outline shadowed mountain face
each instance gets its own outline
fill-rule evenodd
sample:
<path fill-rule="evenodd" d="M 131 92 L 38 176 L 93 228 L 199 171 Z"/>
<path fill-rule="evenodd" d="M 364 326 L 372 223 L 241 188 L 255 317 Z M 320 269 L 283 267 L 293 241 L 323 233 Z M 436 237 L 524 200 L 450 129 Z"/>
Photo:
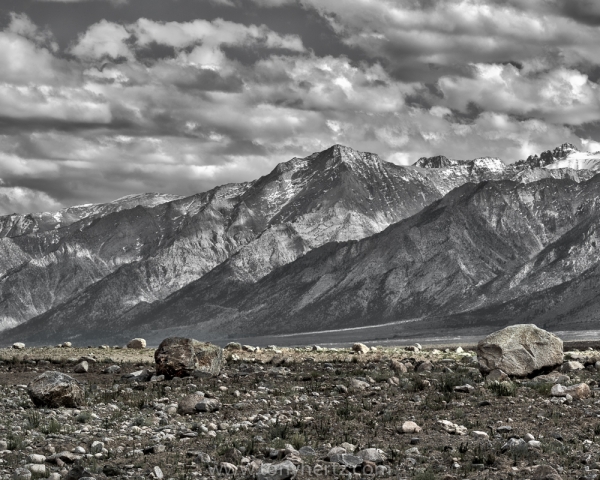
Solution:
<path fill-rule="evenodd" d="M 588 269 L 591 259 L 550 271 L 539 266 L 555 264 L 560 255 L 570 258 L 575 249 L 543 253 L 569 234 L 594 224 L 596 183 L 590 170 L 533 168 L 529 165 L 504 165 L 500 160 L 488 158 L 453 162 L 419 160 L 420 166 L 400 167 L 369 154 L 336 145 L 325 151 L 278 165 L 270 174 L 248 184 L 228 185 L 184 199 L 156 195 L 129 197 L 106 205 L 77 207 L 58 213 L 2 217 L 0 221 L 1 290 L 0 325 L 4 343 L 21 339 L 35 342 L 106 339 L 181 326 L 199 326 L 205 338 L 223 338 L 230 334 L 257 335 L 360 326 L 404 319 L 445 317 L 514 301 L 569 281 Z M 546 260 L 534 261 L 541 254 Z"/>
<path fill-rule="evenodd" d="M 508 323 L 531 316 L 528 298 L 543 298 L 552 289 L 563 289 L 570 297 L 578 288 L 568 286 L 584 277 L 597 275 L 599 259 L 597 246 L 600 242 L 597 233 L 599 213 L 600 178 L 584 183 L 553 179 L 527 184 L 506 181 L 464 185 L 414 216 L 398 223 L 378 234 L 360 241 L 328 244 L 271 273 L 254 284 L 231 281 L 224 265 L 158 304 L 131 312 L 124 319 L 127 325 L 158 331 L 166 326 L 201 326 L 200 331 L 212 338 L 251 332 L 255 335 L 290 334 L 299 332 L 358 327 L 402 320 L 425 319 L 413 328 L 427 329 L 428 318 L 435 329 L 451 324 L 456 327 L 464 326 L 465 312 L 486 311 L 490 322 Z M 552 305 L 562 304 L 570 298 L 558 292 L 552 303 L 545 305 L 540 300 L 537 313 L 551 315 Z M 587 292 L 596 298 L 587 308 L 588 313 L 599 306 L 596 292 Z"/>
<path fill-rule="evenodd" d="M 445 177 L 442 172 L 400 167 L 382 160 L 375 155 L 357 152 L 343 146 L 334 146 L 326 151 L 280 164 L 274 171 L 252 183 L 219 187 L 212 191 L 187 198 L 169 198 L 158 194 L 127 198 L 110 204 L 76 207 L 53 214 L 0 217 L 2 268 L 1 275 L 0 326 L 6 329 L 48 312 L 53 317 L 43 332 L 51 330 L 55 317 L 64 328 L 80 323 L 93 327 L 114 321 L 137 304 L 161 300 L 237 254 L 227 267 L 234 277 L 253 283 L 272 270 L 327 242 L 364 238 L 382 230 L 391 224 L 415 213 L 453 188 L 471 180 L 485 178 L 488 172 L 455 172 Z"/>

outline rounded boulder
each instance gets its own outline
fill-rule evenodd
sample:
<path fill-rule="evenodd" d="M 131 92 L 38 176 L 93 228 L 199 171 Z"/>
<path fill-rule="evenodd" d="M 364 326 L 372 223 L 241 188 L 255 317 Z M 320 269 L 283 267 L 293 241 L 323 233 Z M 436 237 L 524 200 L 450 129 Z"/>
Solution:
<path fill-rule="evenodd" d="M 190 376 L 205 377 L 218 375 L 224 363 L 223 353 L 223 349 L 215 345 L 208 343 L 204 343 L 194 339 L 175 337 L 164 339 L 155 352 L 156 375 L 164 375 L 168 380 L 177 377 L 186 377 Z"/>
<path fill-rule="evenodd" d="M 555 335 L 532 324 L 510 326 L 493 333 L 478 343 L 477 354 L 480 370 L 485 373 L 498 369 L 511 376 L 525 377 L 537 371 L 562 365 L 563 359 L 563 342 Z"/>
<path fill-rule="evenodd" d="M 84 392 L 79 382 L 70 376 L 60 372 L 52 371 L 47 371 L 40 375 L 30 382 L 27 389 L 29 395 L 34 404 L 38 407 L 43 407 L 56 408 L 61 407 L 74 408 L 79 406 L 83 403 L 84 397 Z"/>

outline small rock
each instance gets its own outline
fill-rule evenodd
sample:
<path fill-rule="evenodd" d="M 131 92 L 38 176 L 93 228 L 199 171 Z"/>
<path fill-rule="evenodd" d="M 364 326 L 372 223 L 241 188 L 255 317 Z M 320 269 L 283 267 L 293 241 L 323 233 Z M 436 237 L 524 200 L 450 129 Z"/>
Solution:
<path fill-rule="evenodd" d="M 566 373 L 585 369 L 585 366 L 581 363 L 577 361 L 567 361 L 562 365 L 561 370 L 561 371 Z"/>
<path fill-rule="evenodd" d="M 219 410 L 222 404 L 216 399 L 210 398 L 205 398 L 199 402 L 195 405 L 195 409 L 200 412 L 213 412 Z"/>
<path fill-rule="evenodd" d="M 114 465 L 109 464 L 105 464 L 102 470 L 103 475 L 110 476 L 110 477 L 115 476 L 119 476 L 123 474 L 122 470 L 118 467 Z"/>
<path fill-rule="evenodd" d="M 164 478 L 164 475 L 161 468 L 159 466 L 155 466 L 154 468 L 153 466 L 152 473 L 153 473 L 155 478 L 159 479 L 159 480 Z"/>
<path fill-rule="evenodd" d="M 236 342 L 231 342 L 227 344 L 225 348 L 228 350 L 242 350 L 242 346 L 240 343 Z"/>
<path fill-rule="evenodd" d="M 37 454 L 31 454 L 27 456 L 29 463 L 38 464 L 44 464 L 47 458 L 43 455 Z"/>
<path fill-rule="evenodd" d="M 195 406 L 204 400 L 204 394 L 200 393 L 195 393 L 186 396 L 181 399 L 178 404 L 177 412 L 182 415 L 188 414 L 189 415 L 194 414 L 198 411 Z"/>
<path fill-rule="evenodd" d="M 353 389 L 359 390 L 363 390 L 367 389 L 370 385 L 369 383 L 359 379 L 353 378 L 351 381 L 351 385 Z"/>
<path fill-rule="evenodd" d="M 422 428 L 418 426 L 415 422 L 411 421 L 405 421 L 402 425 L 399 430 L 402 433 L 418 433 L 422 431 Z"/>
<path fill-rule="evenodd" d="M 523 439 L 517 438 L 510 438 L 501 448 L 502 452 L 518 450 L 525 448 L 526 448 L 526 443 Z"/>
<path fill-rule="evenodd" d="M 509 380 L 509 376 L 504 372 L 500 369 L 493 369 L 486 377 L 486 381 L 489 382 L 500 382 Z"/>
<path fill-rule="evenodd" d="M 299 455 L 304 456 L 315 456 L 316 454 L 316 452 L 312 447 L 308 446 L 302 446 L 298 451 Z"/>
<path fill-rule="evenodd" d="M 486 432 L 480 431 L 472 431 L 471 434 L 474 438 L 481 440 L 486 440 L 490 437 L 489 436 Z"/>
<path fill-rule="evenodd" d="M 25 344 L 21 342 L 15 342 L 17 343 L 13 343 L 12 348 L 15 349 L 23 349 L 25 348 Z M 23 469 L 16 469 L 19 470 L 25 470 Z M 30 474 L 28 475 L 31 475 L 30 472 L 26 471 Z"/>
<path fill-rule="evenodd" d="M 92 442 L 90 450 L 90 451 L 92 454 L 101 453 L 105 446 L 103 442 L 97 441 Z"/>
<path fill-rule="evenodd" d="M 130 349 L 142 349 L 146 348 L 146 340 L 142 338 L 134 338 L 127 343 L 127 348 Z"/>
<path fill-rule="evenodd" d="M 475 391 L 475 387 L 474 387 L 469 384 L 464 384 L 466 385 L 456 386 L 454 387 L 454 391 L 464 393 L 472 393 Z"/>
<path fill-rule="evenodd" d="M 528 433 L 523 437 L 526 442 L 527 442 L 535 440 L 535 438 L 532 434 Z"/>
<path fill-rule="evenodd" d="M 67 341 L 65 342 L 63 342 L 62 345 L 63 348 L 70 348 L 72 347 L 72 343 Z"/>
<path fill-rule="evenodd" d="M 102 371 L 103 374 L 117 374 L 121 372 L 121 367 L 117 365 L 111 365 Z"/>
<path fill-rule="evenodd" d="M 83 478 L 93 478 L 93 475 L 88 471 L 84 469 L 84 467 L 80 465 L 75 465 L 72 469 L 68 471 L 67 475 L 64 478 L 64 480 L 79 480 Z"/>
<path fill-rule="evenodd" d="M 438 424 L 441 426 L 444 431 L 450 434 L 463 435 L 467 435 L 467 428 L 463 426 L 458 425 L 446 420 L 438 420 Z"/>
<path fill-rule="evenodd" d="M 562 480 L 562 478 L 554 468 L 548 465 L 538 465 L 531 468 L 532 473 L 532 480 Z"/>
<path fill-rule="evenodd" d="M 28 469 L 24 468 L 18 468 L 13 472 L 12 479 L 15 480 L 30 480 L 32 476 L 32 474 Z"/>
<path fill-rule="evenodd" d="M 407 373 L 407 369 L 405 365 L 401 362 L 396 359 L 392 359 L 390 363 L 390 368 L 396 372 L 399 373 Z"/>
<path fill-rule="evenodd" d="M 296 466 L 291 461 L 287 460 L 278 464 L 261 464 L 256 476 L 256 480 L 286 480 L 295 477 L 297 470 Z"/>
<path fill-rule="evenodd" d="M 419 366 L 415 369 L 417 373 L 430 372 L 433 370 L 433 366 L 432 362 L 428 361 L 425 361 L 418 365 Z"/>
<path fill-rule="evenodd" d="M 385 453 L 381 450 L 376 448 L 367 448 L 356 453 L 356 455 L 366 461 L 372 462 L 377 464 L 385 461 L 387 457 Z"/>
<path fill-rule="evenodd" d="M 364 460 L 360 457 L 354 455 L 348 454 L 334 454 L 329 457 L 329 461 L 335 463 L 343 465 L 349 468 L 355 468 L 362 464 Z"/>
<path fill-rule="evenodd" d="M 589 387 L 586 383 L 582 383 L 566 387 L 560 384 L 554 384 L 551 390 L 551 395 L 555 397 L 567 397 L 568 394 L 574 399 L 580 399 L 587 398 L 591 396 L 591 391 Z"/>
<path fill-rule="evenodd" d="M 352 348 L 353 351 L 358 354 L 365 354 L 369 352 L 370 350 L 371 349 L 367 346 L 361 343 L 355 343 Z"/>
<path fill-rule="evenodd" d="M 227 462 L 221 462 L 219 465 L 220 473 L 230 475 L 234 475 L 237 471 L 238 470 L 237 466 Z"/>
<path fill-rule="evenodd" d="M 74 367 L 74 372 L 77 373 L 87 373 L 89 369 L 89 365 L 87 361 L 83 361 L 79 363 Z"/>

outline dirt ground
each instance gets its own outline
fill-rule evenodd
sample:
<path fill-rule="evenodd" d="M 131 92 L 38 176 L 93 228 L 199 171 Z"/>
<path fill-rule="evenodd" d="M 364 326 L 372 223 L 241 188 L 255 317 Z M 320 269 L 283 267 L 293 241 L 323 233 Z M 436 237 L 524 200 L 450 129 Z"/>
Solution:
<path fill-rule="evenodd" d="M 56 348 L 0 349 L 0 441 L 8 446 L 0 455 L 0 478 L 8 478 L 34 454 L 46 456 L 45 471 L 38 479 L 55 472 L 64 477 L 79 463 L 94 477 L 151 478 L 254 478 L 259 465 L 276 465 L 288 459 L 297 467 L 297 478 L 366 478 L 372 474 L 379 477 L 433 479 L 481 479 L 536 478 L 536 466 L 549 465 L 563 479 L 599 477 L 600 396 L 598 373 L 591 363 L 586 369 L 569 372 L 563 384 L 588 383 L 592 397 L 565 401 L 550 395 L 551 384 L 522 379 L 502 384 L 484 382 L 472 353 L 430 349 L 414 353 L 396 346 L 358 355 L 349 349 L 314 351 L 307 348 L 263 349 L 259 352 L 229 351 L 227 364 L 218 377 L 131 382 L 122 376 L 141 369 L 153 369 L 153 350 Z M 67 373 L 84 385 L 86 401 L 79 409 L 42 409 L 34 407 L 24 386 L 46 369 Z M 213 412 L 176 413 L 186 396 L 196 392 L 219 401 L 220 408 Z M 356 468 L 345 467 L 329 450 L 338 446 L 354 457 L 370 448 L 380 449 L 380 458 Z M 73 452 L 80 447 L 74 462 L 55 463 L 50 456 L 61 451 Z M 73 373 L 74 365 L 83 357 L 95 357 L 87 373 Z M 445 432 L 440 419 L 464 428 L 464 435 Z M 417 433 L 401 433 L 404 422 L 413 420 L 422 430 Z M 120 373 L 101 373 L 112 364 L 120 366 Z M 419 367 L 429 360 L 432 371 Z M 592 359 L 598 352 L 584 351 Z M 465 393 L 455 391 L 466 384 Z M 526 443 L 530 434 L 535 443 Z"/>

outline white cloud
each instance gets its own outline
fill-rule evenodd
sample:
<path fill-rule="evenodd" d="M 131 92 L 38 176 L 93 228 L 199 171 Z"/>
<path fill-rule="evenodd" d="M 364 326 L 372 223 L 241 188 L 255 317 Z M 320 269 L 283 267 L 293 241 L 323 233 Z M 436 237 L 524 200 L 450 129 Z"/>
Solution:
<path fill-rule="evenodd" d="M 53 198 L 43 192 L 38 191 L 22 187 L 14 187 L 4 186 L 0 181 L 0 215 L 6 215 L 14 213 L 49 211 L 59 210 L 63 206 Z"/>
<path fill-rule="evenodd" d="M 589 81 L 588 77 L 576 70 L 559 68 L 546 72 L 529 74 L 523 73 L 511 65 L 483 64 L 473 64 L 473 76 L 468 78 L 455 76 L 441 77 L 437 84 L 444 95 L 446 105 L 457 110 L 466 111 L 471 102 L 488 111 L 541 118 L 554 123 L 578 125 L 583 123 L 600 120 L 600 88 L 596 83 Z"/>
<path fill-rule="evenodd" d="M 135 57 L 125 42 L 131 35 L 130 33 L 124 26 L 103 20 L 91 26 L 90 26 L 86 32 L 80 36 L 77 43 L 70 51 L 75 55 L 86 60 L 99 60 L 105 58 L 116 59 L 121 58 L 132 59 Z"/>

